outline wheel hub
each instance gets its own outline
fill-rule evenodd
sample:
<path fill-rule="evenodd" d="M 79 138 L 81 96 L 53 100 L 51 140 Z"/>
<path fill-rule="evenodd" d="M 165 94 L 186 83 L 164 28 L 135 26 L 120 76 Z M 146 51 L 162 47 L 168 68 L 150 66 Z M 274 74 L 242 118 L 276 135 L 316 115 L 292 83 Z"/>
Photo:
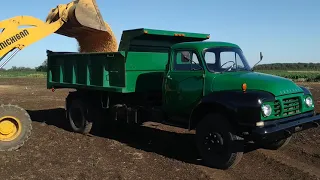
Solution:
<path fill-rule="evenodd" d="M 222 148 L 223 144 L 223 140 L 222 136 L 218 133 L 209 133 L 206 137 L 205 135 L 204 142 L 205 147 L 206 145 L 207 150 L 211 151 L 212 150 L 218 151 Z"/>
<path fill-rule="evenodd" d="M 1 118 L 0 119 L 0 141 L 11 141 L 17 137 L 18 137 L 21 131 L 20 128 L 20 121 L 17 119 L 13 117 L 3 117 Z"/>

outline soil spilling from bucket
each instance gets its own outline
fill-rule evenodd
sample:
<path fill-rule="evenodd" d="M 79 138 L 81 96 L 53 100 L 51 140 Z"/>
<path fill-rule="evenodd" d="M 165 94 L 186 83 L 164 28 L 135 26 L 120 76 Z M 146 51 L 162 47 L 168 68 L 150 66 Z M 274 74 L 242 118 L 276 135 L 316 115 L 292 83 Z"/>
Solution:
<path fill-rule="evenodd" d="M 76 37 L 79 46 L 78 49 L 79 52 L 117 52 L 118 50 L 118 44 L 115 36 L 110 26 L 105 22 L 105 24 L 107 28 L 107 32 L 93 33 L 85 34 L 81 34 Z"/>

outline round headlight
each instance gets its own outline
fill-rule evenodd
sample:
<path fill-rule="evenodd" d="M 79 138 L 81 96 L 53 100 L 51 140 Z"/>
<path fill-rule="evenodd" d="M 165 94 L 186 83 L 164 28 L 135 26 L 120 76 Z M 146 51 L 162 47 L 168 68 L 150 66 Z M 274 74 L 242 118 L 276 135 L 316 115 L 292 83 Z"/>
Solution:
<path fill-rule="evenodd" d="M 266 116 L 270 116 L 272 112 L 272 109 L 270 105 L 263 105 L 262 108 L 262 113 Z"/>
<path fill-rule="evenodd" d="M 305 100 L 306 105 L 309 107 L 311 107 L 313 105 L 312 98 L 311 97 L 307 97 Z"/>

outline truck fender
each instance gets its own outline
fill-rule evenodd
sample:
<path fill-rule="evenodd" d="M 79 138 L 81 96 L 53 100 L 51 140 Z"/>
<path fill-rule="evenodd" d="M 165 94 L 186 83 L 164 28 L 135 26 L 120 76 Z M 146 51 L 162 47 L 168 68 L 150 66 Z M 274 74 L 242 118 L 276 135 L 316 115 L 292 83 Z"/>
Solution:
<path fill-rule="evenodd" d="M 312 95 L 311 91 L 305 87 L 301 86 L 299 86 L 304 92 L 305 95 Z"/>
<path fill-rule="evenodd" d="M 259 102 L 271 101 L 275 101 L 275 96 L 269 92 L 263 91 L 255 91 L 253 90 L 244 92 L 236 90 L 232 90 L 230 91 L 225 91 L 213 92 L 202 98 L 198 104 L 192 111 L 189 117 L 189 130 L 194 129 L 198 123 L 206 113 L 211 112 L 217 112 L 222 113 L 227 116 L 231 123 L 232 124 L 250 124 L 254 123 L 260 119 L 261 105 Z"/>

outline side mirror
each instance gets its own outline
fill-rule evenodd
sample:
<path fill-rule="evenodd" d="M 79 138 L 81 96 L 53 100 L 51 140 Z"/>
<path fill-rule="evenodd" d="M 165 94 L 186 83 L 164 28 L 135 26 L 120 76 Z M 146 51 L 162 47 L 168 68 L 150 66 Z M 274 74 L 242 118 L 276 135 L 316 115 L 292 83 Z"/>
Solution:
<path fill-rule="evenodd" d="M 262 52 L 261 51 L 260 54 L 260 62 L 263 58 Z"/>
<path fill-rule="evenodd" d="M 263 58 L 263 55 L 261 51 L 260 53 L 260 58 L 259 62 L 257 62 L 251 69 L 253 72 L 255 67 L 255 66 L 261 62 Z"/>

